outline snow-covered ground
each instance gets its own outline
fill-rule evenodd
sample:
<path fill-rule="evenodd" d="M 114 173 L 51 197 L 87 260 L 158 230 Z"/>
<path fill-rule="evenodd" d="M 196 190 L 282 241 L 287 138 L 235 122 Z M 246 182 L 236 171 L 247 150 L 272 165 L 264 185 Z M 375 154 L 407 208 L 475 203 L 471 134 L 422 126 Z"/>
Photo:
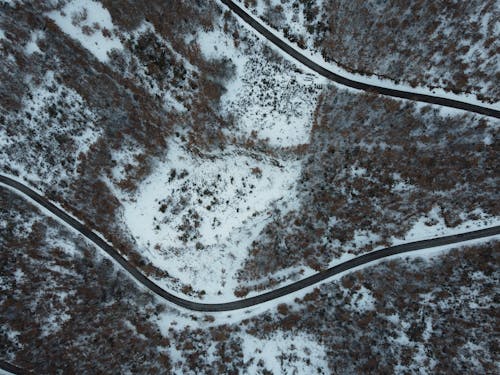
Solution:
<path fill-rule="evenodd" d="M 25 47 L 25 51 L 27 55 L 31 55 L 34 53 L 42 53 L 37 43 L 40 40 L 44 38 L 44 34 L 42 31 L 38 30 L 31 33 L 31 37 L 29 42 L 27 43 Z"/>
<path fill-rule="evenodd" d="M 81 43 L 83 47 L 90 51 L 96 58 L 102 62 L 108 61 L 108 53 L 114 49 L 122 50 L 123 46 L 118 38 L 114 34 L 114 26 L 108 10 L 99 2 L 91 0 L 72 0 L 65 5 L 60 11 L 54 11 L 47 14 L 63 31 Z"/>
<path fill-rule="evenodd" d="M 308 143 L 312 123 L 312 119 L 320 90 L 327 81 L 322 77 L 294 69 L 294 65 L 289 64 L 285 61 L 267 59 L 263 58 L 259 50 L 262 44 L 249 30 L 247 35 L 258 47 L 246 49 L 234 47 L 233 37 L 216 28 L 213 32 L 200 33 L 197 40 L 203 54 L 208 58 L 228 58 L 235 64 L 237 71 L 234 79 L 226 85 L 226 92 L 221 99 L 221 105 L 223 113 L 229 113 L 236 116 L 238 125 L 237 134 L 249 137 L 253 132 L 258 139 L 267 140 L 271 146 L 285 147 Z"/>
<path fill-rule="evenodd" d="M 487 215 L 479 209 L 478 210 L 471 212 L 479 218 L 476 220 L 467 220 L 455 227 L 451 228 L 446 226 L 443 216 L 439 207 L 435 206 L 430 212 L 416 221 L 414 225 L 405 235 L 402 239 L 394 239 L 392 244 L 396 245 L 407 242 L 423 240 L 439 237 L 457 234 L 470 231 L 477 230 L 500 225 L 500 217 L 492 217 Z"/>
<path fill-rule="evenodd" d="M 327 355 L 323 346 L 317 342 L 317 340 L 305 334 L 298 336 L 293 336 L 279 331 L 274 333 L 264 340 L 251 335 L 243 334 L 241 336 L 243 340 L 242 346 L 245 363 L 251 363 L 247 373 L 259 373 L 259 369 L 263 367 L 274 374 L 310 374 L 319 373 L 320 368 L 324 374 L 329 373 L 328 366 Z"/>
<path fill-rule="evenodd" d="M 169 141 L 168 151 L 163 160 L 157 163 L 152 174 L 143 182 L 133 196 L 115 190 L 124 206 L 123 219 L 146 257 L 185 285 L 191 285 L 196 292 L 205 291 L 203 301 L 226 301 L 234 298 L 234 290 L 237 286 L 236 275 L 247 255 L 249 247 L 269 221 L 273 210 L 284 212 L 296 208 L 295 184 L 300 175 L 300 160 L 292 156 L 271 155 L 261 151 L 229 146 L 225 151 L 203 156 L 192 154 L 178 138 Z M 252 42 L 235 47 L 232 37 L 216 27 L 213 31 L 201 32 L 194 37 L 206 59 L 229 59 L 237 69 L 234 77 L 225 83 L 225 91 L 220 104 L 221 113 L 235 117 L 235 126 L 224 130 L 228 139 L 263 141 L 276 149 L 308 143 L 316 102 L 325 80 L 293 68 L 290 64 L 283 68 L 283 62 L 264 55 L 261 42 L 250 32 L 247 36 Z M 133 150 L 114 155 L 114 159 L 133 159 Z M 163 287 L 176 290 L 167 280 L 155 280 Z M 113 179 L 118 181 L 122 175 L 121 169 L 113 172 Z"/>
<path fill-rule="evenodd" d="M 205 290 L 207 300 L 218 299 L 226 300 L 232 297 L 235 285 L 234 275 L 247 254 L 247 248 L 269 220 L 271 209 L 289 210 L 294 204 L 294 183 L 300 174 L 300 164 L 295 161 L 277 161 L 263 156 L 259 161 L 235 149 L 204 159 L 193 156 L 179 144 L 171 141 L 165 161 L 157 165 L 154 173 L 142 183 L 136 195 L 129 199 L 123 196 L 125 221 L 146 256 L 157 266 L 197 290 Z"/>
<path fill-rule="evenodd" d="M 318 51 L 314 51 L 310 49 L 302 50 L 296 44 L 291 42 L 283 36 L 283 32 L 272 28 L 259 18 L 260 13 L 263 9 L 259 8 L 252 12 L 244 9 L 247 14 L 281 40 L 309 59 L 334 73 L 338 74 L 346 78 L 359 82 L 367 83 L 381 87 L 415 93 L 450 99 L 481 106 L 485 108 L 500 110 L 500 102 L 492 103 L 486 103 L 479 100 L 473 94 L 456 94 L 448 92 L 442 89 L 432 89 L 422 86 L 413 87 L 405 84 L 397 84 L 391 80 L 378 77 L 374 75 L 370 76 L 352 73 L 347 71 L 333 62 L 326 62 Z M 273 47 L 283 56 L 288 59 L 293 59 L 288 55 L 276 47 Z M 253 30 L 249 25 L 240 20 L 241 24 L 248 29 Z M 241 1 L 235 1 L 238 6 L 242 7 Z M 255 31 L 255 30 L 253 31 L 263 39 L 266 39 Z M 221 3 L 222 8 L 226 7 Z M 304 69 L 310 70 L 304 66 Z M 342 86 L 336 83 L 333 84 L 337 85 Z"/>
<path fill-rule="evenodd" d="M 96 142 L 102 134 L 102 130 L 98 126 L 98 118 L 88 107 L 86 102 L 75 90 L 60 83 L 54 71 L 47 71 L 41 82 L 32 80 L 25 82 L 30 89 L 22 99 L 23 109 L 17 113 L 7 117 L 5 124 L 0 124 L 0 154 L 8 155 L 0 163 L 18 171 L 20 176 L 24 179 L 49 184 L 57 184 L 62 180 L 67 178 L 69 174 L 75 174 L 79 163 L 78 156 L 87 153 L 92 144 Z"/>

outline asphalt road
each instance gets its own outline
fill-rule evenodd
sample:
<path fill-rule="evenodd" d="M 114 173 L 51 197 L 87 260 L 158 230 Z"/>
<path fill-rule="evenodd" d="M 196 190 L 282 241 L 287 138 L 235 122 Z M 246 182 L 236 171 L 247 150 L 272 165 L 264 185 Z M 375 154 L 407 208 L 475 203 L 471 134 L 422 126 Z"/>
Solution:
<path fill-rule="evenodd" d="M 1 360 L 0 361 L 0 369 L 4 370 L 12 374 L 18 375 L 27 374 L 28 374 L 28 372 L 8 362 Z"/>
<path fill-rule="evenodd" d="M 270 301 L 318 283 L 340 273 L 368 263 L 394 255 L 426 249 L 444 245 L 455 244 L 471 240 L 500 234 L 500 226 L 432 239 L 408 243 L 390 247 L 365 254 L 313 275 L 288 285 L 256 296 L 224 303 L 200 303 L 181 298 L 170 293 L 153 282 L 133 266 L 110 245 L 90 229 L 57 207 L 27 186 L 6 176 L 0 175 L 0 183 L 9 187 L 21 196 L 28 197 L 35 201 L 85 237 L 108 254 L 133 277 L 144 286 L 160 297 L 178 306 L 191 310 L 205 312 L 217 312 L 243 309 Z"/>
<path fill-rule="evenodd" d="M 394 89 L 386 88 L 371 84 L 360 82 L 346 78 L 331 71 L 314 62 L 280 39 L 266 28 L 252 18 L 248 13 L 233 2 L 229 0 L 220 0 L 227 6 L 245 22 L 272 43 L 289 55 L 298 61 L 324 77 L 330 80 L 343 85 L 357 89 L 376 93 L 382 95 L 422 102 L 455 108 L 497 118 L 500 118 L 500 110 L 491 109 L 478 105 L 471 104 L 457 100 L 423 94 L 413 93 Z"/>

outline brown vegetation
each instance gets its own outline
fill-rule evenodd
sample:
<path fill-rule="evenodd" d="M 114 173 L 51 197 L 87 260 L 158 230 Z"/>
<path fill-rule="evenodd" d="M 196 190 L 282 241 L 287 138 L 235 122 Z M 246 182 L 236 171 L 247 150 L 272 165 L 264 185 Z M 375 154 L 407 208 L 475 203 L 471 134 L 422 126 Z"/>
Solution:
<path fill-rule="evenodd" d="M 464 115 L 444 116 L 428 107 L 417 110 L 413 105 L 369 94 L 358 96 L 335 90 L 323 95 L 323 102 L 319 105 L 299 184 L 301 209 L 284 214 L 275 214 L 274 220 L 264 230 L 260 238 L 253 243 L 246 264 L 240 273 L 241 281 L 266 277 L 279 270 L 304 263 L 315 270 L 321 270 L 332 260 L 346 252 L 357 254 L 368 251 L 377 246 L 389 246 L 392 237 L 402 237 L 412 227 L 413 223 L 433 210 L 438 210 L 447 227 L 455 227 L 465 220 L 478 220 L 478 210 L 495 217 L 500 211 L 497 188 L 498 176 L 495 172 L 500 155 L 495 141 L 489 142 L 484 140 L 495 138 L 490 120 L 479 116 Z M 355 238 L 361 233 L 368 233 L 369 238 L 361 241 Z M 429 219 L 428 225 L 437 224 Z"/>

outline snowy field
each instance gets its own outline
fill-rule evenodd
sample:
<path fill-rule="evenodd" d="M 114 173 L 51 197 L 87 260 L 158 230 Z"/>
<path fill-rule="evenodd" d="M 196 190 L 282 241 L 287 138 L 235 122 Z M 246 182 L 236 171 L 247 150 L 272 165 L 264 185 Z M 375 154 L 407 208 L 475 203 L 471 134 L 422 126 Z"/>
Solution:
<path fill-rule="evenodd" d="M 135 194 L 131 195 L 115 190 L 124 206 L 123 219 L 144 255 L 155 264 L 185 285 L 190 285 L 194 292 L 183 290 L 192 296 L 203 296 L 204 301 L 225 301 L 234 299 L 234 290 L 237 286 L 236 274 L 248 254 L 248 248 L 271 219 L 271 214 L 275 209 L 284 212 L 298 208 L 295 190 L 295 184 L 300 175 L 301 161 L 296 157 L 277 152 L 271 155 L 257 149 L 253 150 L 229 145 L 224 151 L 202 156 L 192 154 L 179 137 L 169 141 L 167 154 L 156 165 L 153 172 L 139 187 Z M 228 139 L 236 139 L 243 143 L 248 139 L 266 144 L 276 150 L 308 143 L 314 110 L 324 80 L 303 72 L 291 65 L 264 55 L 261 42 L 251 33 L 245 34 L 251 42 L 235 47 L 232 37 L 217 28 L 209 32 L 201 32 L 194 37 L 207 59 L 228 59 L 236 66 L 236 74 L 225 86 L 226 90 L 221 100 L 220 109 L 223 114 L 235 116 L 235 126 L 224 130 Z M 133 160 L 133 150 L 114 155 L 114 159 Z M 178 287 L 165 280 L 156 280 L 160 285 L 178 292 Z M 113 172 L 113 181 L 118 181 L 123 173 L 120 169 Z"/>
<path fill-rule="evenodd" d="M 77 40 L 99 60 L 102 62 L 108 61 L 108 54 L 112 49 L 122 50 L 123 47 L 119 39 L 114 34 L 114 26 L 108 10 L 99 2 L 91 0 L 73 0 L 69 2 L 59 11 L 50 12 L 48 15 L 63 31 Z"/>
<path fill-rule="evenodd" d="M 156 166 L 156 170 L 141 186 L 137 194 L 129 201 L 125 203 L 124 218 L 131 232 L 146 255 L 155 265 L 199 291 L 204 290 L 209 300 L 219 295 L 226 300 L 232 297 L 235 285 L 234 274 L 247 253 L 247 248 L 269 220 L 269 211 L 275 209 L 287 210 L 294 201 L 294 181 L 299 177 L 300 167 L 298 162 L 278 162 L 268 158 L 257 160 L 237 150 L 230 150 L 206 160 L 194 157 L 180 145 L 171 142 L 166 160 Z"/>

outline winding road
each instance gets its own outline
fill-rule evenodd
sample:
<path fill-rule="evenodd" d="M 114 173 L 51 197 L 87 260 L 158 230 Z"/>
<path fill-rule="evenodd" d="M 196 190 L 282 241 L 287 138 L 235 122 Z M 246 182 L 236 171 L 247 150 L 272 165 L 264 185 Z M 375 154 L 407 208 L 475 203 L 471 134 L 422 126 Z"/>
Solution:
<path fill-rule="evenodd" d="M 231 0 L 219 0 L 224 4 L 250 26 L 269 41 L 293 58 L 322 76 L 336 83 L 356 89 L 375 93 L 386 96 L 444 106 L 459 109 L 492 117 L 500 118 L 500 110 L 443 97 L 435 95 L 431 95 L 409 92 L 402 90 L 393 89 L 358 81 L 344 77 L 329 70 L 315 62 L 281 39 L 260 23 L 252 16 Z"/>
<path fill-rule="evenodd" d="M 362 255 L 290 284 L 268 292 L 248 298 L 222 303 L 202 303 L 189 300 L 179 297 L 162 288 L 152 281 L 131 264 L 110 245 L 94 232 L 82 223 L 66 213 L 29 187 L 5 175 L 0 175 L 0 185 L 4 185 L 23 197 L 27 197 L 56 216 L 67 225 L 74 229 L 110 256 L 125 270 L 142 285 L 163 299 L 178 306 L 194 311 L 207 312 L 220 312 L 244 309 L 270 301 L 319 283 L 342 272 L 391 256 L 445 245 L 456 244 L 476 239 L 500 235 L 500 226 L 493 227 L 432 239 L 407 243 L 378 250 Z"/>
<path fill-rule="evenodd" d="M 29 187 L 5 175 L 0 175 L 0 183 L 21 196 L 30 199 L 40 206 L 49 211 L 67 225 L 78 232 L 109 255 L 138 282 L 161 298 L 180 307 L 195 311 L 206 312 L 220 312 L 244 309 L 270 301 L 319 283 L 335 275 L 378 260 L 392 256 L 445 245 L 458 244 L 473 240 L 495 236 L 500 234 L 500 226 L 494 227 L 426 240 L 407 243 L 378 250 L 356 257 L 333 267 L 293 283 L 265 293 L 248 298 L 222 303 L 203 303 L 187 300 L 173 294 L 162 288 L 148 278 L 132 265 L 109 244 L 93 231 L 82 223 L 66 213 Z M 410 92 L 375 85 L 346 78 L 327 69 L 318 64 L 279 38 L 232 1 L 228 0 L 220 0 L 229 8 L 256 31 L 287 54 L 317 73 L 332 81 L 352 88 L 376 93 L 381 95 L 450 107 L 493 117 L 500 118 L 500 110 L 443 97 Z M 0 368 L 15 374 L 26 373 L 22 369 L 0 359 Z"/>

